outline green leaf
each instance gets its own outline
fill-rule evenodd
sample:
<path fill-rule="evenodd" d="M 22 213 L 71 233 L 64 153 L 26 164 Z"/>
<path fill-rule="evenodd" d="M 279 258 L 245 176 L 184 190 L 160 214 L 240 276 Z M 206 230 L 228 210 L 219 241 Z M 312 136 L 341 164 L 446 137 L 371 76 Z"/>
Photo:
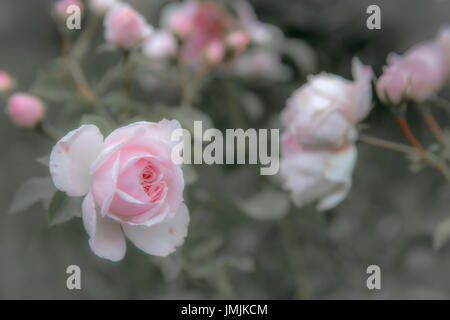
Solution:
<path fill-rule="evenodd" d="M 106 136 L 111 132 L 114 130 L 113 125 L 110 123 L 105 119 L 104 118 L 94 114 L 84 114 L 81 119 L 80 121 L 80 125 L 86 124 L 90 124 L 95 125 L 99 128 L 103 135 Z"/>
<path fill-rule="evenodd" d="M 52 196 L 56 190 L 54 186 L 50 177 L 35 177 L 28 180 L 23 184 L 19 188 L 14 195 L 13 200 L 10 206 L 8 211 L 10 214 L 14 214 L 24 210 L 36 203 L 40 201 L 44 202 L 49 200 Z"/>
<path fill-rule="evenodd" d="M 450 219 L 447 219 L 440 223 L 439 224 L 436 229 L 433 236 L 433 249 L 438 250 L 447 243 L 450 238 Z"/>
<path fill-rule="evenodd" d="M 242 211 L 244 211 L 248 215 L 253 218 L 261 220 L 269 220 L 282 218 L 287 212 L 289 208 L 290 204 L 288 195 L 284 192 L 275 189 L 270 187 L 266 187 L 262 192 L 249 198 L 249 199 L 240 200 L 238 204 Z"/>
<path fill-rule="evenodd" d="M 51 200 L 49 207 L 48 219 L 49 221 L 49 227 L 57 224 L 66 222 L 75 217 L 81 217 L 81 206 L 82 198 L 77 198 L 69 197 L 64 193 L 60 191 L 57 191 Z"/>
<path fill-rule="evenodd" d="M 42 165 L 48 167 L 49 165 L 50 156 L 49 155 L 45 155 L 45 156 L 40 157 L 36 159 L 37 162 Z"/>

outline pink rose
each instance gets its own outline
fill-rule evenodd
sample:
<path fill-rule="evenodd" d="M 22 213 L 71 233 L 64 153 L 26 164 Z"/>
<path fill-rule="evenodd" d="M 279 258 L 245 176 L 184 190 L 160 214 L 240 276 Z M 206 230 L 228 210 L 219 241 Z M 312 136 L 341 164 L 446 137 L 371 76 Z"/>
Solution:
<path fill-rule="evenodd" d="M 377 85 L 377 93 L 382 101 L 387 102 L 389 101 L 395 104 L 402 102 L 402 98 L 407 100 L 422 101 L 442 88 L 445 83 L 447 75 L 447 67 L 444 52 L 441 47 L 433 43 L 424 43 L 415 46 L 409 50 L 402 56 L 391 54 L 388 58 L 388 64 L 380 78 Z"/>
<path fill-rule="evenodd" d="M 291 196 L 294 203 L 300 207 L 316 201 L 318 211 L 329 210 L 338 204 L 345 198 L 349 191 L 352 183 L 352 174 L 357 156 L 356 147 L 352 144 L 347 144 L 338 149 L 308 149 L 303 147 L 296 141 L 295 134 L 289 131 L 282 137 L 282 149 L 283 155 L 280 168 L 281 176 L 284 182 L 284 187 L 291 192 Z"/>
<path fill-rule="evenodd" d="M 54 8 L 54 12 L 57 18 L 61 20 L 62 21 L 64 21 L 72 14 L 67 11 L 70 6 L 77 6 L 80 10 L 81 12 L 83 9 L 83 5 L 81 1 L 77 0 L 60 0 L 55 4 Z"/>
<path fill-rule="evenodd" d="M 208 45 L 205 51 L 205 57 L 208 64 L 212 65 L 216 65 L 222 62 L 225 56 L 225 47 L 222 41 L 216 40 L 218 41 L 214 41 Z"/>
<path fill-rule="evenodd" d="M 44 117 L 45 113 L 45 109 L 44 105 L 41 100 L 33 96 L 27 94 L 21 93 L 17 93 L 12 95 L 9 99 L 8 104 L 8 110 L 9 114 L 14 122 L 19 126 L 27 128 L 31 128 L 35 126 Z"/>
<path fill-rule="evenodd" d="M 184 39 L 191 34 L 193 28 L 192 19 L 192 14 L 195 9 L 195 3 L 188 1 L 183 3 L 171 3 L 165 6 L 161 14 L 161 25 L 165 28 L 173 32 L 182 39 Z"/>
<path fill-rule="evenodd" d="M 85 196 L 82 207 L 83 223 L 90 238 L 89 243 L 92 251 L 100 257 L 116 261 L 122 259 L 126 251 L 125 236 L 139 248 L 151 255 L 166 256 L 171 253 L 185 241 L 189 219 L 188 211 L 183 202 L 184 179 L 180 166 L 173 163 L 171 159 L 172 148 L 178 143 L 171 140 L 172 131 L 181 128 L 177 120 L 168 121 L 164 119 L 158 123 L 144 122 L 137 122 L 115 130 L 103 141 L 103 137 L 96 126 L 86 125 L 70 132 L 55 145 L 50 156 L 50 170 L 55 187 L 71 196 Z"/>
<path fill-rule="evenodd" d="M 151 58 L 166 58 L 174 56 L 177 52 L 178 46 L 177 42 L 175 38 L 170 32 L 163 30 L 154 33 L 146 39 L 142 45 L 142 50 L 143 54 Z"/>
<path fill-rule="evenodd" d="M 0 71 L 0 93 L 4 92 L 8 92 L 12 90 L 14 86 L 14 82 L 11 78 L 11 77 L 8 73 Z"/>
<path fill-rule="evenodd" d="M 308 82 L 295 92 L 288 100 L 286 109 L 282 112 L 282 120 L 285 126 L 295 133 L 297 141 L 305 147 L 318 148 L 336 148 L 355 140 L 356 134 L 355 124 L 366 117 L 371 108 L 371 84 L 372 72 L 370 68 L 362 65 L 358 59 L 353 60 L 353 73 L 355 81 L 350 81 L 333 74 L 320 74 L 309 78 Z"/>
<path fill-rule="evenodd" d="M 227 37 L 226 42 L 232 49 L 234 53 L 239 53 L 243 51 L 247 46 L 250 40 L 248 33 L 244 31 L 237 31 L 230 33 Z"/>
<path fill-rule="evenodd" d="M 90 0 L 89 3 L 90 8 L 93 13 L 99 16 L 104 16 L 107 12 L 107 11 L 120 1 L 118 0 Z"/>
<path fill-rule="evenodd" d="M 104 24 L 105 26 L 105 39 L 120 48 L 128 50 L 133 48 L 141 44 L 145 38 L 149 36 L 152 32 L 152 27 L 146 23 L 145 18 L 127 4 L 122 3 L 118 3 L 109 10 L 105 18 Z"/>

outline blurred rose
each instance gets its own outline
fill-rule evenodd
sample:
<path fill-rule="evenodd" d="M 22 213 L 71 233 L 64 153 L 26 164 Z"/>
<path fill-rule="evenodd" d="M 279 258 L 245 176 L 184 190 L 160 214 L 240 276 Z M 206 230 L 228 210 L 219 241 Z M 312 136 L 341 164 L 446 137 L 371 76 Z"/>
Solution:
<path fill-rule="evenodd" d="M 445 25 L 447 26 L 442 27 L 438 35 L 437 40 L 437 44 L 440 46 L 444 53 L 446 61 L 447 67 L 447 72 L 450 73 L 450 25 Z"/>
<path fill-rule="evenodd" d="M 234 53 L 238 53 L 244 50 L 247 46 L 249 42 L 249 35 L 244 31 L 236 31 L 229 34 L 226 39 L 226 43 L 231 47 Z"/>
<path fill-rule="evenodd" d="M 171 159 L 171 150 L 178 142 L 171 141 L 171 135 L 174 130 L 180 128 L 178 121 L 168 121 L 164 119 L 158 123 L 138 122 L 115 130 L 104 140 L 97 127 L 92 125 L 85 125 L 69 133 L 58 142 L 53 149 L 50 158 L 50 170 L 55 187 L 71 196 L 82 196 L 87 194 L 82 204 L 83 222 L 90 237 L 89 243 L 92 251 L 101 257 L 115 261 L 122 259 L 126 250 L 124 235 L 140 249 L 152 255 L 165 256 L 171 253 L 184 242 L 189 221 L 188 211 L 183 202 L 184 179 L 180 166 L 174 164 Z"/>
<path fill-rule="evenodd" d="M 264 46 L 275 46 L 280 43 L 284 36 L 282 31 L 277 26 L 265 23 L 260 22 L 257 18 L 252 6 L 246 1 L 237 1 L 235 6 L 237 12 L 239 16 L 239 20 L 244 26 L 250 36 L 250 39 L 253 43 Z"/>
<path fill-rule="evenodd" d="M 90 0 L 89 3 L 90 8 L 96 15 L 100 16 L 104 16 L 107 12 L 107 11 L 120 1 L 118 0 Z"/>
<path fill-rule="evenodd" d="M 173 32 L 182 39 L 186 38 L 192 31 L 192 14 L 195 9 L 195 3 L 193 2 L 187 1 L 183 3 L 171 3 L 164 7 L 161 14 L 161 26 Z"/>
<path fill-rule="evenodd" d="M 108 41 L 120 48 L 125 49 L 131 49 L 141 44 L 145 38 L 149 36 L 152 32 L 152 27 L 145 22 L 145 18 L 127 4 L 122 3 L 118 3 L 108 11 L 104 21 L 105 27 L 105 36 Z"/>
<path fill-rule="evenodd" d="M 81 1 L 77 0 L 60 0 L 55 3 L 54 9 L 54 13 L 59 20 L 64 21 L 69 17 L 71 13 L 68 13 L 68 8 L 73 5 L 77 6 L 82 12 L 83 8 L 83 5 Z"/>
<path fill-rule="evenodd" d="M 417 45 L 406 52 L 403 56 L 392 54 L 388 55 L 388 65 L 379 79 L 377 85 L 377 93 L 380 99 L 386 103 L 389 101 L 395 104 L 401 103 L 402 98 L 407 100 L 422 101 L 435 93 L 442 88 L 445 83 L 447 75 L 447 69 L 444 52 L 441 47 L 434 43 L 429 42 Z"/>
<path fill-rule="evenodd" d="M 142 45 L 142 50 L 143 54 L 151 58 L 165 58 L 174 56 L 176 54 L 178 45 L 176 40 L 174 36 L 169 32 L 165 30 L 161 30 L 154 33 L 146 39 Z"/>
<path fill-rule="evenodd" d="M 9 74 L 5 72 L 1 72 L 0 70 L 0 93 L 4 92 L 8 92 L 12 90 L 14 86 L 14 82 Z"/>
<path fill-rule="evenodd" d="M 372 72 L 370 68 L 362 65 L 358 59 L 353 59 L 353 73 L 355 81 L 350 81 L 336 75 L 323 73 L 309 78 L 308 82 L 299 89 L 288 99 L 286 108 L 282 113 L 282 120 L 285 126 L 295 133 L 297 141 L 305 147 L 335 148 L 354 141 L 356 137 L 356 130 L 354 124 L 366 117 L 371 108 L 371 84 Z"/>
<path fill-rule="evenodd" d="M 44 117 L 45 113 L 45 109 L 44 105 L 41 100 L 33 96 L 27 94 L 21 93 L 17 93 L 12 95 L 9 99 L 8 104 L 8 110 L 9 114 L 14 122 L 19 126 L 27 128 L 35 127 L 38 122 Z"/>
<path fill-rule="evenodd" d="M 260 49 L 254 49 L 248 51 L 237 57 L 232 66 L 233 72 L 242 77 L 251 77 L 269 79 L 280 81 L 288 80 L 291 74 L 291 70 L 282 63 L 280 55 L 276 53 Z"/>
<path fill-rule="evenodd" d="M 225 54 L 225 47 L 222 41 L 213 41 L 213 42 L 209 44 L 205 50 L 205 57 L 207 61 L 208 64 L 212 65 L 216 65 L 222 62 L 224 58 Z"/>
<path fill-rule="evenodd" d="M 331 209 L 341 202 L 347 195 L 352 183 L 352 174 L 357 156 L 356 149 L 353 144 L 347 144 L 338 149 L 308 149 L 301 146 L 296 140 L 296 135 L 289 131 L 284 134 L 282 141 L 282 150 L 283 156 L 281 160 L 281 175 L 285 188 L 290 191 L 293 202 L 299 207 L 318 201 L 317 209 L 321 211 Z"/>

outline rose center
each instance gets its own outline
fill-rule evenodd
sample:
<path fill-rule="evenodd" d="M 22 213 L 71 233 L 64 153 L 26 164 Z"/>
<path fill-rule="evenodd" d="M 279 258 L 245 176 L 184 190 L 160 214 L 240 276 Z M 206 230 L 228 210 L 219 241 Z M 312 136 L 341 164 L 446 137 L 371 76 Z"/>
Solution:
<path fill-rule="evenodd" d="M 152 202 L 159 200 L 164 192 L 165 186 L 164 182 L 160 182 L 161 176 L 159 170 L 149 163 L 143 169 L 140 175 L 140 183 L 144 191 L 148 196 Z"/>

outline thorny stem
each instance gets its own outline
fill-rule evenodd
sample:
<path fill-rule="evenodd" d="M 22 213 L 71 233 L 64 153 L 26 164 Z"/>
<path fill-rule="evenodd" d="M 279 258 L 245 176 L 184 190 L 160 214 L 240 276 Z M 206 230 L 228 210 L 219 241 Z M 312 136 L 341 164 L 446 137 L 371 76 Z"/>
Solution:
<path fill-rule="evenodd" d="M 359 141 L 377 147 L 389 150 L 394 151 L 400 152 L 408 154 L 419 154 L 424 162 L 437 169 L 448 182 L 450 182 L 450 171 L 448 167 L 444 161 L 432 153 L 426 152 L 422 150 L 423 154 L 420 154 L 416 148 L 408 146 L 403 144 L 390 141 L 362 134 L 359 134 Z"/>

